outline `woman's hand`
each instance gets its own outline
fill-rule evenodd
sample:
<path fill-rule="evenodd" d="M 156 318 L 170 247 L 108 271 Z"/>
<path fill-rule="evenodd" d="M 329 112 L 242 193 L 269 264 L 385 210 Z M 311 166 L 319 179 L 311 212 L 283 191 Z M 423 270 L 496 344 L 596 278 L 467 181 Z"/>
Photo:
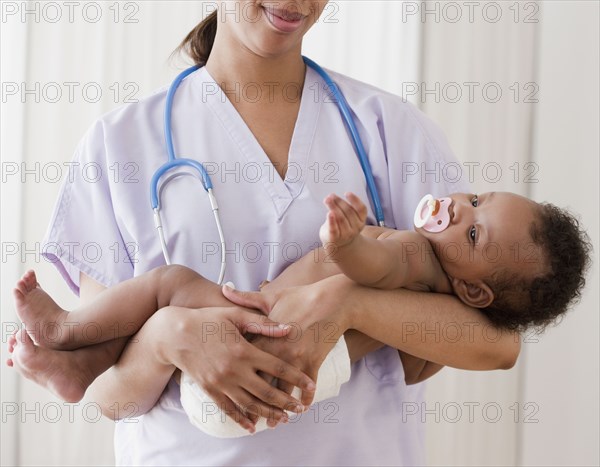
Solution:
<path fill-rule="evenodd" d="M 252 342 L 255 346 L 286 361 L 301 370 L 316 381 L 318 371 L 324 359 L 351 324 L 351 317 L 346 309 L 341 304 L 340 297 L 344 284 L 351 282 L 341 275 L 331 277 L 310 285 L 258 292 L 242 292 L 224 286 L 223 294 L 231 301 L 245 307 L 258 309 L 269 315 L 269 317 L 289 324 L 293 328 L 286 337 L 279 339 L 259 337 Z M 279 388 L 291 394 L 294 385 L 287 377 L 279 381 Z M 307 406 L 311 404 L 315 392 L 302 391 L 301 403 Z"/>
<path fill-rule="evenodd" d="M 254 421 L 259 415 L 267 418 L 271 427 L 287 419 L 287 415 L 282 409 L 300 413 L 304 409 L 299 402 L 288 394 L 267 383 L 257 372 L 267 374 L 300 388 L 308 394 L 314 394 L 315 383 L 298 369 L 273 355 L 259 349 L 247 341 L 242 335 L 247 332 L 267 336 L 275 343 L 292 330 L 281 326 L 266 317 L 237 307 L 192 309 L 169 307 L 159 311 L 163 316 L 157 325 L 172 330 L 159 339 L 156 346 L 157 355 L 162 364 L 172 364 L 191 376 L 225 413 L 250 432 L 254 432 Z"/>

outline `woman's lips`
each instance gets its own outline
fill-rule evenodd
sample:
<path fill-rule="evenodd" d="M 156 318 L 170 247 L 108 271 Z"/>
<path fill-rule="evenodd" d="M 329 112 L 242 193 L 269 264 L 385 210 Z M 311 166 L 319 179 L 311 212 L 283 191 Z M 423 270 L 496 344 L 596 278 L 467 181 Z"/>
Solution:
<path fill-rule="evenodd" d="M 282 32 L 288 33 L 296 31 L 301 26 L 304 16 L 297 12 L 291 12 L 265 7 L 264 9 L 266 17 L 273 27 Z"/>

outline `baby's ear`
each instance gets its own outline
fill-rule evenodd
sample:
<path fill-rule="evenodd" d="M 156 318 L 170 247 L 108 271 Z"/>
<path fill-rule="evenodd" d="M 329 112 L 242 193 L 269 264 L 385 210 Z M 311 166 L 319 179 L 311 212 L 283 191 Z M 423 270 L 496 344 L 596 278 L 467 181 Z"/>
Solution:
<path fill-rule="evenodd" d="M 493 292 L 489 286 L 480 280 L 473 283 L 468 283 L 461 279 L 451 278 L 451 283 L 455 293 L 464 303 L 472 307 L 479 308 L 486 308 L 493 302 L 494 298 Z"/>

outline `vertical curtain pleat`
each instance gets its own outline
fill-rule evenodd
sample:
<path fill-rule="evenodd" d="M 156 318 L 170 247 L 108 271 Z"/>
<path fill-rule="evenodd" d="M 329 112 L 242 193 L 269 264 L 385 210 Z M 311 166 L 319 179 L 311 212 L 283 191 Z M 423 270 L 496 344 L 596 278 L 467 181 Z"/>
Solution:
<path fill-rule="evenodd" d="M 534 404 L 528 408 L 529 423 L 521 424 L 520 462 L 524 465 L 600 465 L 598 442 L 600 438 L 599 355 L 600 304 L 599 270 L 600 228 L 599 223 L 600 175 L 600 64 L 600 3 L 577 1 L 573 2 L 543 2 L 539 34 L 538 67 L 541 89 L 541 98 L 536 110 L 533 151 L 535 161 L 540 167 L 539 182 L 533 185 L 532 196 L 538 201 L 548 200 L 575 213 L 594 243 L 591 266 L 581 301 L 564 318 L 558 327 L 549 329 L 541 336 L 530 335 L 530 344 L 525 346 L 525 362 L 523 376 L 523 400 Z"/>
<path fill-rule="evenodd" d="M 0 30 L 0 55 L 1 59 L 0 78 L 4 102 L 0 105 L 0 150 L 2 169 L 2 180 L 0 184 L 0 210 L 2 217 L 0 224 L 0 235 L 2 246 L 2 260 L 0 264 L 0 275 L 3 279 L 0 300 L 2 328 L 2 356 L 5 357 L 5 346 L 7 335 L 13 332 L 17 325 L 13 308 L 13 299 L 6 281 L 15 279 L 23 272 L 19 257 L 23 226 L 23 219 L 21 215 L 25 188 L 20 179 L 20 170 L 24 155 L 25 113 L 19 99 L 8 99 L 9 89 L 13 92 L 25 80 L 27 61 L 24 52 L 28 43 L 28 27 L 17 22 L 5 22 Z M 21 427 L 18 416 L 21 385 L 21 380 L 14 371 L 6 366 L 3 357 L 0 367 L 0 393 L 2 397 L 2 424 L 0 450 L 0 464 L 5 465 L 16 465 L 19 460 L 18 446 L 21 433 Z M 22 48 L 13 47 L 15 43 L 21 44 Z"/>

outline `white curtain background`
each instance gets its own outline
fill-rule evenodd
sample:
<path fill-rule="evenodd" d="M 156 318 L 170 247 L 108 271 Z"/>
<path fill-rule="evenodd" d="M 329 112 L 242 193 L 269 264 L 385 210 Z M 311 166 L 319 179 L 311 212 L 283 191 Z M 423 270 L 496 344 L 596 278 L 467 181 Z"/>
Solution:
<path fill-rule="evenodd" d="M 582 301 L 557 328 L 548 330 L 543 336 L 526 335 L 518 367 L 508 371 L 476 373 L 447 369 L 429 380 L 427 402 L 414 416 L 424 417 L 428 427 L 428 463 L 438 465 L 598 465 L 599 418 L 598 277 L 599 70 L 598 3 L 582 1 L 466 2 L 363 1 L 331 2 L 315 29 L 307 36 L 304 53 L 325 66 L 397 94 L 403 93 L 442 126 L 463 166 L 462 176 L 472 176 L 475 191 L 508 190 L 571 208 L 579 214 L 595 245 L 594 263 Z M 168 84 L 182 64 L 167 59 L 182 38 L 212 8 L 211 2 L 164 1 L 84 2 L 1 2 L 1 49 L 2 112 L 1 121 L 2 190 L 1 194 L 2 276 L 0 298 L 2 325 L 2 361 L 7 358 L 5 343 L 16 323 L 10 291 L 25 269 L 35 268 L 44 287 L 65 307 L 76 307 L 77 301 L 52 267 L 39 256 L 39 246 L 75 146 L 89 125 L 102 113 Z M 87 465 L 112 464 L 112 422 L 100 418 L 94 405 L 85 400 L 75 406 L 62 403 L 3 365 L 1 372 L 2 419 L 0 452 L 2 465 Z M 454 172 L 437 171 L 442 176 L 457 176 Z"/>

